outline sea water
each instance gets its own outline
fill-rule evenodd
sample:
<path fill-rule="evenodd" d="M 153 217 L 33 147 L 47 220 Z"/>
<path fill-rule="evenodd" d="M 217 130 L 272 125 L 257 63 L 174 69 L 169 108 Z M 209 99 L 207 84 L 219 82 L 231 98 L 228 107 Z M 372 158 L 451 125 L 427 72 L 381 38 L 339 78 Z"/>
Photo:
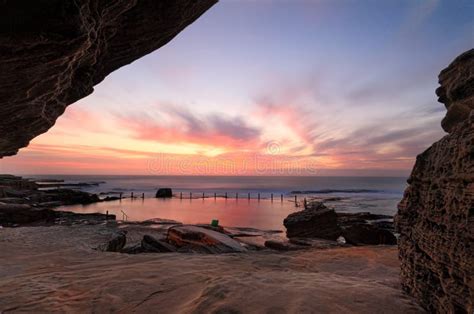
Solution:
<path fill-rule="evenodd" d="M 76 187 L 84 191 L 101 194 L 103 198 L 108 195 L 115 196 L 122 192 L 124 199 L 87 205 L 62 206 L 58 209 L 82 213 L 97 212 L 115 214 L 119 220 L 125 218 L 130 220 L 139 221 L 155 218 L 173 219 L 186 223 L 209 223 L 214 219 L 218 219 L 221 225 L 283 230 L 282 220 L 289 214 L 302 209 L 303 199 L 320 199 L 329 207 L 341 212 L 358 212 L 367 211 L 378 214 L 394 215 L 406 185 L 406 178 L 398 177 L 328 177 L 222 176 L 94 176 L 72 175 L 47 175 L 33 177 L 39 179 L 63 180 L 67 183 L 88 183 L 92 185 Z M 159 199 L 153 198 L 158 188 L 171 187 L 175 196 L 171 199 Z M 139 198 L 129 199 L 132 192 Z M 140 199 L 143 192 L 146 199 Z"/>

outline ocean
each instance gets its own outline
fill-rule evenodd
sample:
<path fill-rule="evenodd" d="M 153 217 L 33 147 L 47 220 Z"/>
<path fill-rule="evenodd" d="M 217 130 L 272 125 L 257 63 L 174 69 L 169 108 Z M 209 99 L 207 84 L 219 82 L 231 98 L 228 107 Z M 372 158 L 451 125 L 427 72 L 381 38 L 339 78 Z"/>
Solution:
<path fill-rule="evenodd" d="M 103 176 L 81 175 L 37 175 L 30 178 L 41 179 L 64 180 L 65 183 L 85 183 L 90 184 L 74 188 L 93 193 L 97 193 L 104 197 L 108 195 L 113 196 L 123 193 L 124 199 L 87 205 L 62 206 L 58 209 L 83 213 L 98 212 L 116 214 L 118 219 L 125 219 L 139 221 L 155 218 L 173 219 L 186 223 L 208 223 L 213 219 L 218 219 L 222 226 L 251 227 L 263 229 L 284 230 L 283 219 L 290 213 L 300 210 L 304 199 L 320 199 L 329 207 L 341 212 L 358 212 L 367 211 L 379 214 L 394 215 L 406 185 L 406 178 L 400 177 L 323 177 L 227 176 Z M 172 187 L 175 197 L 171 199 L 154 199 L 157 188 Z M 131 192 L 140 198 L 130 199 Z M 140 199 L 143 192 L 146 199 Z"/>

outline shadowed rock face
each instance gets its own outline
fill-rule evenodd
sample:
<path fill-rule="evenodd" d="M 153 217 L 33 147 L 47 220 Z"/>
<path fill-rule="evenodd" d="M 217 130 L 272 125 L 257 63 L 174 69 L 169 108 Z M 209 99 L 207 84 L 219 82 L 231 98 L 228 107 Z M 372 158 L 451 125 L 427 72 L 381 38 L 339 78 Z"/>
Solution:
<path fill-rule="evenodd" d="M 399 254 L 401 262 L 401 277 L 402 285 L 407 292 L 416 297 L 423 306 L 431 312 L 466 313 L 474 313 L 474 110 L 474 50 L 470 50 L 460 56 L 446 69 L 441 72 L 439 78 L 441 86 L 437 91 L 441 102 L 444 102 L 448 110 L 446 117 L 443 121 L 443 128 L 450 133 L 417 157 L 416 163 L 408 181 L 409 185 L 400 204 L 396 222 L 399 233 Z"/>
<path fill-rule="evenodd" d="M 67 106 L 92 93 L 94 85 L 98 84 L 111 72 L 163 46 L 218 1 L 216 0 L 87 0 L 82 1 L 66 0 L 5 0 L 0 3 L 0 157 L 16 154 L 19 149 L 28 145 L 30 140 L 51 128 Z"/>

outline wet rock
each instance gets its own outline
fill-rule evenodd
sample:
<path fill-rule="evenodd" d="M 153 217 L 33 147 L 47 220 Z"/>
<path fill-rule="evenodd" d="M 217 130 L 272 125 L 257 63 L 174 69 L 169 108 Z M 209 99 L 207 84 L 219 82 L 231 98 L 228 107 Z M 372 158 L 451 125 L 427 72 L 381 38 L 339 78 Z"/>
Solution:
<path fill-rule="evenodd" d="M 160 188 L 156 193 L 156 198 L 171 198 L 173 196 L 172 193 L 172 189 L 170 188 Z"/>
<path fill-rule="evenodd" d="M 343 236 L 347 243 L 355 245 L 397 245 L 397 240 L 393 233 L 387 230 L 381 229 L 373 225 L 367 224 L 355 224 L 343 229 Z"/>
<path fill-rule="evenodd" d="M 126 243 L 126 236 L 127 232 L 125 231 L 118 231 L 113 234 L 108 242 L 104 244 L 99 246 L 98 249 L 105 252 L 120 252 L 124 247 Z"/>
<path fill-rule="evenodd" d="M 287 230 L 287 238 L 300 237 L 319 238 L 332 240 L 336 240 L 341 234 L 341 230 L 338 225 L 337 215 L 333 209 L 328 209 L 323 203 L 317 202 L 312 202 L 309 207 L 302 211 L 290 214 L 283 222 Z"/>
<path fill-rule="evenodd" d="M 159 253 L 168 252 L 175 252 L 178 250 L 174 246 L 164 241 L 160 241 L 149 235 L 145 235 L 142 240 L 141 242 L 141 246 L 144 252 L 155 252 Z"/>
<path fill-rule="evenodd" d="M 446 313 L 474 313 L 474 307 L 474 205 L 474 117 L 472 111 L 474 107 L 474 49 L 461 55 L 440 74 L 439 79 L 441 86 L 437 91 L 439 101 L 445 103 L 448 112 L 441 126 L 449 133 L 417 157 L 416 162 L 408 181 L 409 185 L 406 189 L 395 219 L 396 227 L 399 234 L 399 255 L 401 263 L 401 282 L 403 289 L 418 300 L 429 312 Z"/>
<path fill-rule="evenodd" d="M 197 226 L 187 225 L 182 226 L 175 226 L 168 229 L 167 242 L 179 248 L 179 251 L 190 252 L 215 253 L 230 253 L 245 252 L 246 250 L 241 244 L 225 234 Z"/>

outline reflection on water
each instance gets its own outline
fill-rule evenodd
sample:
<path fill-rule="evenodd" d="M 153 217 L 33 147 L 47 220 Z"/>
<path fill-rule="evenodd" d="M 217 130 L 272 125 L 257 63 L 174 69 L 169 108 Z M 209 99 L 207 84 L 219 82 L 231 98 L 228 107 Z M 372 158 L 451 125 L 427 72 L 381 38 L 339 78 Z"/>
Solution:
<path fill-rule="evenodd" d="M 77 212 L 86 213 L 100 212 L 104 214 L 107 210 L 110 214 L 115 214 L 118 219 L 122 219 L 121 209 L 127 214 L 130 220 L 139 221 L 154 218 L 161 218 L 177 220 L 186 223 L 210 223 L 212 219 L 218 219 L 220 224 L 226 226 L 231 226 L 252 227 L 262 229 L 272 229 L 283 230 L 282 220 L 290 213 L 301 209 L 295 207 L 294 203 L 287 200 L 283 202 L 279 200 L 272 203 L 270 200 L 253 200 L 241 199 L 237 200 L 233 199 L 216 199 L 212 198 L 200 199 L 184 199 L 180 200 L 179 198 L 166 199 L 145 198 L 147 199 L 125 199 L 121 201 L 116 201 L 87 205 L 65 206 L 60 209 Z"/>
<path fill-rule="evenodd" d="M 124 199 L 120 201 L 105 202 L 88 205 L 65 206 L 58 209 L 84 213 L 91 213 L 95 212 L 115 214 L 120 221 L 123 216 L 121 211 L 125 212 L 129 220 L 140 221 L 155 218 L 173 219 L 186 223 L 210 223 L 212 219 L 218 219 L 221 225 L 227 226 L 250 227 L 264 229 L 284 230 L 283 221 L 288 214 L 303 209 L 295 206 L 294 199 L 286 198 L 281 202 L 280 198 L 274 200 L 264 199 L 260 201 L 253 199 L 217 198 L 193 199 L 181 199 L 177 198 L 167 199 L 146 198 L 144 199 Z M 393 215 L 398 198 L 386 199 L 377 199 L 372 197 L 346 198 L 342 197 L 336 201 L 327 202 L 326 205 L 340 211 L 356 212 L 361 211 L 370 211 L 374 213 L 388 214 Z"/>

